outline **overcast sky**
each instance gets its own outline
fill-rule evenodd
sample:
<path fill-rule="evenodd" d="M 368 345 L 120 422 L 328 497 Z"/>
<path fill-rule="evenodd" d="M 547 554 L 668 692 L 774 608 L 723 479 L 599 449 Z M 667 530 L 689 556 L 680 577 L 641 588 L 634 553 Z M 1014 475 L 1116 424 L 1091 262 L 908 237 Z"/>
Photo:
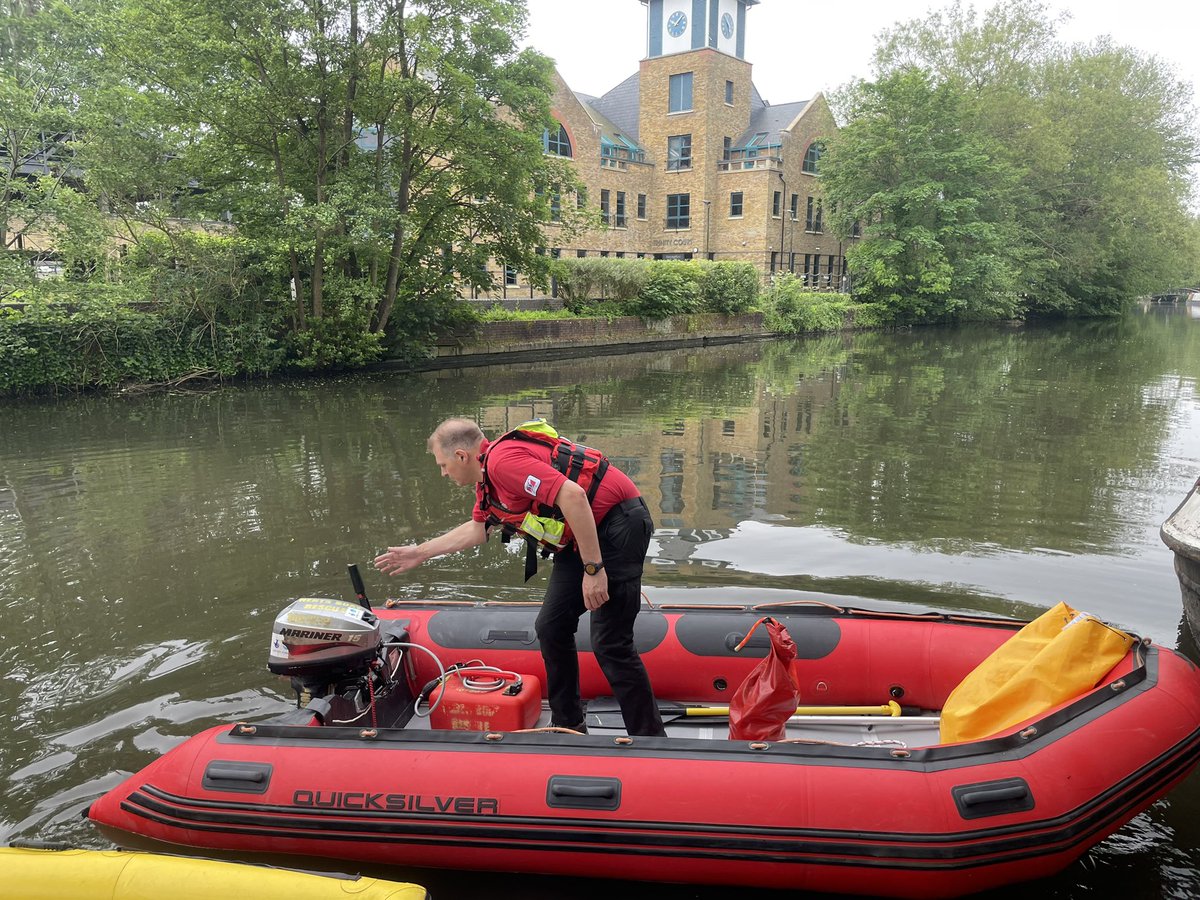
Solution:
<path fill-rule="evenodd" d="M 821 90 L 830 91 L 854 77 L 870 77 L 870 62 L 878 33 L 897 22 L 924 17 L 930 10 L 948 7 L 948 0 L 858 0 L 843 4 L 810 3 L 805 0 L 764 0 L 747 13 L 746 56 L 753 65 L 753 79 L 764 99 L 773 104 L 806 100 Z M 635 72 L 645 52 L 645 6 L 637 0 L 527 0 L 530 16 L 527 43 L 556 60 L 559 72 L 574 91 L 600 96 Z M 1051 10 L 1070 12 L 1071 20 L 1057 31 L 1062 40 L 1087 42 L 1102 35 L 1111 35 L 1117 42 L 1158 57 L 1174 66 L 1179 76 L 1194 86 L 1200 83 L 1200 5 L 1194 0 L 1047 0 Z M 980 10 L 991 7 L 997 0 L 980 0 L 973 5 Z"/>

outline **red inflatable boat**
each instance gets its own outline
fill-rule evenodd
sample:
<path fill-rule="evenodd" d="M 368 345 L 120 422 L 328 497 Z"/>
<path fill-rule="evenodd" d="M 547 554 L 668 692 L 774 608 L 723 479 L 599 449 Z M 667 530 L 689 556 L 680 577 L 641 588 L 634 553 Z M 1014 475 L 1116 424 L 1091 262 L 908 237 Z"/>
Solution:
<path fill-rule="evenodd" d="M 1195 666 L 1172 651 L 1139 641 L 1096 688 L 983 740 L 939 744 L 938 714 L 954 687 L 1024 623 L 946 614 L 894 614 L 813 604 L 645 609 L 635 635 L 669 728 L 667 738 L 628 737 L 580 628 L 582 694 L 588 699 L 588 735 L 551 729 L 540 691 L 545 677 L 533 628 L 537 605 L 450 603 L 397 604 L 372 612 L 344 601 L 300 600 L 283 610 L 275 624 L 269 668 L 292 679 L 300 704 L 277 720 L 213 728 L 186 741 L 92 804 L 88 816 L 119 842 L 131 835 L 188 847 L 410 865 L 916 897 L 952 897 L 1056 873 L 1169 791 L 1195 767 L 1200 746 L 1200 677 Z M 767 651 L 766 628 L 736 651 L 758 617 L 768 613 L 785 625 L 798 650 L 793 670 L 805 709 L 788 721 L 785 741 L 729 740 L 729 721 L 716 715 Z"/>

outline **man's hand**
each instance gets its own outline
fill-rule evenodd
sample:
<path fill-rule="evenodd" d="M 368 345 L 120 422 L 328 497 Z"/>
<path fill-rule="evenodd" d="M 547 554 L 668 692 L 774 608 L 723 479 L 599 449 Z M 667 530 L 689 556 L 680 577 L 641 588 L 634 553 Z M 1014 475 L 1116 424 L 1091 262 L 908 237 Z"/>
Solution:
<path fill-rule="evenodd" d="M 386 575 L 393 576 L 416 568 L 427 560 L 419 545 L 412 544 L 398 547 L 389 547 L 386 552 L 376 557 L 374 561 L 375 567 Z"/>
<path fill-rule="evenodd" d="M 375 558 L 374 563 L 377 569 L 390 576 L 396 575 L 413 569 L 432 558 L 478 546 L 486 540 L 487 532 L 483 522 L 468 521 L 445 533 L 421 544 L 390 547 L 386 551 Z"/>
<path fill-rule="evenodd" d="M 560 486 L 553 501 L 560 509 L 575 539 L 577 550 L 582 560 L 601 560 L 602 556 L 593 513 L 585 491 L 575 482 L 565 481 Z M 585 606 L 590 612 L 599 609 L 609 598 L 607 572 L 603 568 L 593 577 L 583 573 L 582 584 Z"/>
<path fill-rule="evenodd" d="M 589 611 L 594 611 L 600 608 L 609 598 L 606 572 L 602 569 L 594 576 L 584 574 L 582 583 L 585 606 Z"/>

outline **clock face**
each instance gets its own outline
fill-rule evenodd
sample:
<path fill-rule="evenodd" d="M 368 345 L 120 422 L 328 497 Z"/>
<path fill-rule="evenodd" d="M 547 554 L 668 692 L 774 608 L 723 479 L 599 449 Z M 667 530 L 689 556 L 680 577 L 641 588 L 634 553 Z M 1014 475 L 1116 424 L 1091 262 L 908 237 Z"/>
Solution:
<path fill-rule="evenodd" d="M 678 37 L 683 34 L 687 24 L 687 17 L 682 11 L 677 11 L 670 16 L 667 25 L 668 33 L 673 37 Z"/>
<path fill-rule="evenodd" d="M 734 31 L 734 24 L 732 16 L 728 13 L 724 13 L 721 18 L 721 27 L 722 33 L 726 39 L 731 39 Z"/>

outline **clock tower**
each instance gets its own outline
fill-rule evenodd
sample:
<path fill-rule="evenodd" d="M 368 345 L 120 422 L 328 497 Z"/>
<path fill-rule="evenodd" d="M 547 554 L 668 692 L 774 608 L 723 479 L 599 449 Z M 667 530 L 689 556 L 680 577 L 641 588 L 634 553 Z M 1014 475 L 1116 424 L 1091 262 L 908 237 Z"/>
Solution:
<path fill-rule="evenodd" d="M 648 8 L 647 23 L 647 59 L 711 47 L 739 59 L 745 59 L 744 32 L 747 8 L 758 4 L 761 0 L 640 0 Z"/>

